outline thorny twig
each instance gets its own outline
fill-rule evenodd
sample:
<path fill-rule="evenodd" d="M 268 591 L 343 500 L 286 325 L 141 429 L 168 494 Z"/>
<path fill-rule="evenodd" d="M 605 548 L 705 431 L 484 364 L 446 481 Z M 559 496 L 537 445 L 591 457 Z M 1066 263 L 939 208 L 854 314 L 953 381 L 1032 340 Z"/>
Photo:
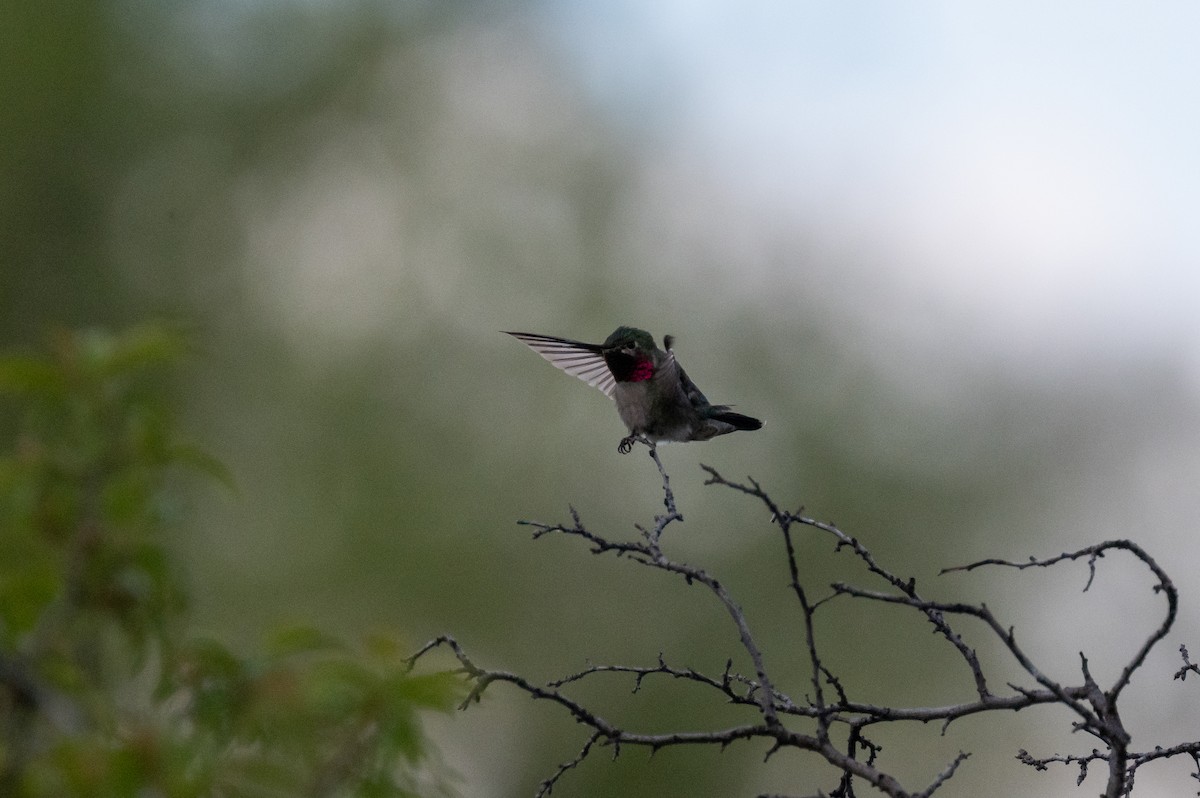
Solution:
<path fill-rule="evenodd" d="M 1189 673 L 1195 673 L 1200 676 L 1200 664 L 1192 663 L 1189 658 L 1189 654 L 1186 645 L 1180 644 L 1180 652 L 1184 665 L 1174 674 L 1174 679 L 1184 681 Z"/>
<path fill-rule="evenodd" d="M 676 745 L 726 745 L 759 738 L 768 744 L 767 757 L 786 747 L 814 752 L 841 774 L 829 798 L 854 798 L 856 781 L 863 781 L 892 798 L 928 798 L 949 781 L 970 755 L 962 751 L 921 790 L 909 790 L 879 765 L 880 747 L 867 738 L 864 731 L 879 724 L 908 721 L 940 722 L 943 735 L 954 720 L 971 715 L 1055 704 L 1067 707 L 1078 717 L 1072 728 L 1089 733 L 1104 745 L 1086 754 L 1039 758 L 1021 749 L 1018 760 L 1041 771 L 1053 765 L 1078 766 L 1081 784 L 1092 762 L 1103 762 L 1108 770 L 1105 798 L 1129 795 L 1137 769 L 1150 762 L 1177 756 L 1189 756 L 1197 766 L 1194 778 L 1200 780 L 1200 741 L 1138 753 L 1129 750 L 1130 738 L 1117 711 L 1117 700 L 1152 648 L 1170 632 L 1178 610 L 1178 590 L 1156 561 L 1131 540 L 1113 540 L 1049 558 L 1018 563 L 992 558 L 941 572 L 968 572 L 984 566 L 1048 568 L 1064 562 L 1085 560 L 1089 570 L 1085 591 L 1095 582 L 1097 562 L 1110 552 L 1129 553 L 1149 569 L 1156 580 L 1151 589 L 1167 598 L 1165 616 L 1106 690 L 1092 677 L 1086 657 L 1080 654 L 1080 683 L 1072 686 L 1052 679 L 1017 642 L 1012 626 L 1007 626 L 985 605 L 931 600 L 917 592 L 915 579 L 899 577 L 880 564 L 863 544 L 831 524 L 783 509 L 750 477 L 745 484 L 727 480 L 708 465 L 706 484 L 725 486 L 763 502 L 782 536 L 791 591 L 802 616 L 810 694 L 799 701 L 779 690 L 743 610 L 721 581 L 703 569 L 666 557 L 660 542 L 671 523 L 682 522 L 667 473 L 653 444 L 646 444 L 662 479 L 665 513 L 655 516 L 653 527 L 636 526 L 641 539 L 621 542 L 590 531 L 572 506 L 570 525 L 520 521 L 534 529 L 534 539 L 557 533 L 584 539 L 594 554 L 615 554 L 706 588 L 724 608 L 753 667 L 753 678 L 734 672 L 732 658 L 718 676 L 668 664 L 661 654 L 653 666 L 595 665 L 540 686 L 517 674 L 479 667 L 452 636 L 433 639 L 411 658 L 413 663 L 436 649 L 449 648 L 472 687 L 462 707 L 478 700 L 493 682 L 506 682 L 534 698 L 559 705 L 591 732 L 576 756 L 562 764 L 536 789 L 538 798 L 549 795 L 564 776 L 586 759 L 596 746 L 611 746 L 616 757 L 624 744 L 656 750 Z M 904 606 L 923 614 L 938 635 L 951 644 L 975 683 L 974 698 L 935 707 L 882 706 L 854 700 L 822 658 L 817 614 L 838 596 Z M 753 721 L 726 728 L 650 735 L 622 728 L 568 695 L 564 690 L 601 674 L 632 675 L 636 693 L 651 679 L 666 678 L 695 684 L 755 713 Z M 848 550 L 890 589 L 881 591 L 836 582 L 830 597 L 813 602 L 805 589 L 794 530 L 798 526 L 809 527 L 834 538 L 836 551 Z M 981 620 L 1034 685 L 1008 685 L 1012 693 L 999 694 L 989 686 L 981 659 L 954 627 L 951 619 L 964 616 Z M 1200 669 L 1180 646 L 1184 664 L 1174 676 L 1181 680 Z M 812 723 L 810 734 L 790 728 L 795 721 Z"/>

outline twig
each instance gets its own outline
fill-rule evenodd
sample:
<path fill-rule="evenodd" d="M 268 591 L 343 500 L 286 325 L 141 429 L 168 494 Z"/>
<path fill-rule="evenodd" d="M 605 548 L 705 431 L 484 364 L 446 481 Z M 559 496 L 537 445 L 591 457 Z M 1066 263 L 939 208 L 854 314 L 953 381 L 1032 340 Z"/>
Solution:
<path fill-rule="evenodd" d="M 1181 644 L 1179 649 L 1184 664 L 1174 675 L 1175 680 L 1185 681 L 1189 672 L 1193 672 L 1200 676 L 1200 664 L 1192 663 L 1189 658 L 1189 653 L 1186 645 Z"/>
<path fill-rule="evenodd" d="M 548 796 L 565 774 L 578 766 L 598 746 L 642 746 L 653 752 L 671 746 L 714 745 L 722 748 L 738 741 L 761 739 L 769 743 L 766 758 L 785 747 L 813 752 L 842 775 L 830 798 L 853 798 L 857 779 L 894 798 L 928 798 L 943 787 L 970 756 L 962 751 L 922 790 L 908 791 L 880 766 L 881 748 L 863 734 L 880 723 L 939 722 L 943 736 L 953 721 L 964 716 L 1050 705 L 1069 707 L 1078 718 L 1072 728 L 1091 734 L 1104 745 L 1089 753 L 1036 757 L 1022 749 L 1017 760 L 1040 771 L 1059 764 L 1078 767 L 1081 784 L 1092 762 L 1104 762 L 1108 770 L 1105 797 L 1128 796 L 1138 768 L 1152 761 L 1178 756 L 1189 756 L 1196 765 L 1193 777 L 1200 780 L 1200 741 L 1140 753 L 1129 751 L 1130 738 L 1117 711 L 1117 700 L 1151 650 L 1172 629 L 1178 610 L 1178 592 L 1166 573 L 1142 548 L 1127 540 L 1110 541 L 1046 559 L 1017 562 L 992 558 L 941 572 L 968 572 L 987 565 L 1021 569 L 1085 560 L 1090 570 L 1084 591 L 1095 584 L 1098 561 L 1110 551 L 1124 551 L 1142 562 L 1156 578 L 1152 588 L 1168 598 L 1165 616 L 1106 690 L 1095 680 L 1086 657 L 1080 654 L 1081 684 L 1069 685 L 1051 678 L 1018 643 L 1013 627 L 1002 624 L 987 605 L 931 600 L 918 593 L 915 579 L 898 576 L 879 563 L 865 546 L 833 525 L 782 509 L 752 477 L 745 483 L 730 482 L 708 465 L 706 484 L 725 486 L 762 502 L 782 535 L 789 588 L 799 607 L 807 651 L 806 668 L 813 693 L 800 703 L 776 688 L 744 611 L 721 581 L 704 569 L 671 559 L 660 546 L 665 529 L 683 520 L 655 445 L 644 440 L 661 478 L 665 513 L 655 515 L 652 527 L 636 526 L 641 538 L 622 542 L 589 530 L 573 506 L 570 525 L 520 521 L 534 529 L 534 539 L 557 533 L 584 540 L 594 554 L 612 553 L 705 587 L 725 610 L 754 669 L 753 678 L 734 672 L 731 657 L 719 677 L 668 664 L 660 653 L 654 666 L 596 664 L 540 686 L 515 673 L 482 668 L 472 661 L 454 638 L 445 635 L 429 642 L 412 657 L 410 666 L 437 648 L 449 648 L 472 686 L 462 706 L 476 702 L 493 682 L 506 682 L 535 699 L 557 703 L 590 732 L 576 756 L 561 764 L 538 788 L 537 796 Z M 817 618 L 840 597 L 904 606 L 920 613 L 957 652 L 975 683 L 975 700 L 927 707 L 886 706 L 857 701 L 822 656 Z M 732 704 L 756 711 L 756 721 L 719 729 L 646 734 L 619 727 L 563 691 L 604 674 L 632 676 L 634 694 L 658 677 L 698 684 Z M 793 531 L 797 524 L 818 530 L 835 539 L 835 551 L 850 550 L 868 573 L 886 582 L 887 590 L 872 590 L 841 582 L 833 584 L 831 596 L 812 602 L 800 567 L 803 560 Z M 982 661 L 952 624 L 963 616 L 978 619 L 1037 686 L 1008 685 L 1012 694 L 998 695 L 989 688 Z M 1181 645 L 1182 666 L 1174 675 L 1179 681 L 1200 670 Z M 798 732 L 784 724 L 783 719 L 814 724 L 813 733 Z M 832 743 L 834 726 L 845 730 L 844 751 Z"/>

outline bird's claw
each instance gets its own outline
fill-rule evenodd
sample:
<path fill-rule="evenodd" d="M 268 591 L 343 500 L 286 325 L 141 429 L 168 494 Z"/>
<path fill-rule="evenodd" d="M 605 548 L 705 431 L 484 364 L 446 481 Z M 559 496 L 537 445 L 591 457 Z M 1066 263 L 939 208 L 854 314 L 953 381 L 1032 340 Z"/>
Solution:
<path fill-rule="evenodd" d="M 639 442 L 644 444 L 651 449 L 655 449 L 656 445 L 655 441 L 642 434 L 631 434 L 620 441 L 618 448 L 618 452 L 622 454 L 627 454 L 633 449 L 633 444 Z"/>

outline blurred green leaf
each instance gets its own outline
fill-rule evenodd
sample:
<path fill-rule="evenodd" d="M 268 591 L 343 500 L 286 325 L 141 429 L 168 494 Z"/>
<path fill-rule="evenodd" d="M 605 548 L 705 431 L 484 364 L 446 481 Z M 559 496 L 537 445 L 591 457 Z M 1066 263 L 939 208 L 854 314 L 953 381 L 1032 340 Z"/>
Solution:
<path fill-rule="evenodd" d="M 143 517 L 152 493 L 156 489 L 153 474 L 145 468 L 127 468 L 113 475 L 104 485 L 102 501 L 104 514 L 116 524 L 133 524 Z"/>
<path fill-rule="evenodd" d="M 37 550 L 7 548 L 5 562 L 22 563 L 20 568 L 6 567 L 0 574 L 0 630 L 10 646 L 15 644 L 17 638 L 32 629 L 48 604 L 58 592 L 61 575 L 61 564 L 45 555 L 45 551 Z"/>
<path fill-rule="evenodd" d="M 103 330 L 57 333 L 47 357 L 15 356 L 0 359 L 0 394 L 17 400 L 22 417 L 10 451 L 0 455 L 0 568 L 0 655 L 29 664 L 32 679 L 60 700 L 69 723 L 36 714 L 0 727 L 0 785 L 18 784 L 21 797 L 165 795 L 288 795 L 306 792 L 401 795 L 402 760 L 414 764 L 427 752 L 416 711 L 444 707 L 449 684 L 436 677 L 409 678 L 395 636 L 377 635 L 358 648 L 312 626 L 290 626 L 271 635 L 263 658 L 245 658 L 217 640 L 187 636 L 183 623 L 186 598 L 165 542 L 167 467 L 186 464 L 235 489 L 230 473 L 214 456 L 176 440 L 171 410 L 148 377 L 186 349 L 179 332 L 156 324 L 114 335 Z M 43 742 L 28 762 L 6 754 L 33 736 Z"/>
<path fill-rule="evenodd" d="M 372 694 L 377 678 L 367 664 L 356 658 L 340 657 L 335 659 L 319 660 L 313 662 L 303 669 L 303 683 L 308 710 L 318 716 L 332 717 L 360 710 L 367 696 Z"/>
<path fill-rule="evenodd" d="M 33 395 L 53 395 L 61 393 L 66 383 L 61 372 L 52 364 L 31 356 L 10 355 L 0 357 L 0 395 L 18 396 Z"/>
<path fill-rule="evenodd" d="M 398 705 L 444 711 L 452 710 L 466 692 L 466 684 L 459 675 L 452 673 L 432 673 L 415 675 L 396 675 L 389 679 L 386 686 L 388 694 L 395 698 Z"/>
<path fill-rule="evenodd" d="M 336 638 L 310 626 L 293 626 L 276 631 L 267 642 L 267 655 L 273 658 L 282 658 L 302 653 L 335 651 L 340 652 L 347 650 L 344 643 Z"/>
<path fill-rule="evenodd" d="M 235 495 L 239 493 L 236 482 L 230 470 L 219 460 L 195 445 L 176 442 L 171 445 L 168 452 L 171 460 L 195 469 L 209 477 L 214 479 Z"/>
<path fill-rule="evenodd" d="M 364 641 L 365 650 L 372 659 L 388 665 L 398 665 L 406 662 L 409 650 L 397 637 L 383 633 L 376 632 L 367 636 Z"/>
<path fill-rule="evenodd" d="M 149 323 L 134 327 L 109 340 L 104 348 L 105 354 L 101 360 L 102 370 L 106 375 L 118 374 L 170 363 L 175 361 L 187 351 L 187 339 L 181 330 L 159 323 Z"/>

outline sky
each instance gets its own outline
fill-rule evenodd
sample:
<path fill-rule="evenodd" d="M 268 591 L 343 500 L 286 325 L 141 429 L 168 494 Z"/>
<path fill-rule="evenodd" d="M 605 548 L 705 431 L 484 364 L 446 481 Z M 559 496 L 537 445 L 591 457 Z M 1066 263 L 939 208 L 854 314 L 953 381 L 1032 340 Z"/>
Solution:
<path fill-rule="evenodd" d="M 872 265 L 900 286 L 898 314 L 925 312 L 930 305 L 973 319 L 985 341 L 1020 358 L 1053 347 L 1073 357 L 1089 350 L 1136 357 L 1151 352 L 1182 358 L 1200 387 L 1200 182 L 1200 104 L 1194 102 L 1200 71 L 1195 35 L 1200 26 L 1200 7 L 1191 4 L 876 2 L 692 2 L 564 4 L 553 17 L 565 49 L 598 95 L 667 126 L 672 149 L 709 166 L 733 190 L 797 219 L 818 220 L 831 238 L 850 248 L 864 246 L 852 239 L 869 229 Z"/>

